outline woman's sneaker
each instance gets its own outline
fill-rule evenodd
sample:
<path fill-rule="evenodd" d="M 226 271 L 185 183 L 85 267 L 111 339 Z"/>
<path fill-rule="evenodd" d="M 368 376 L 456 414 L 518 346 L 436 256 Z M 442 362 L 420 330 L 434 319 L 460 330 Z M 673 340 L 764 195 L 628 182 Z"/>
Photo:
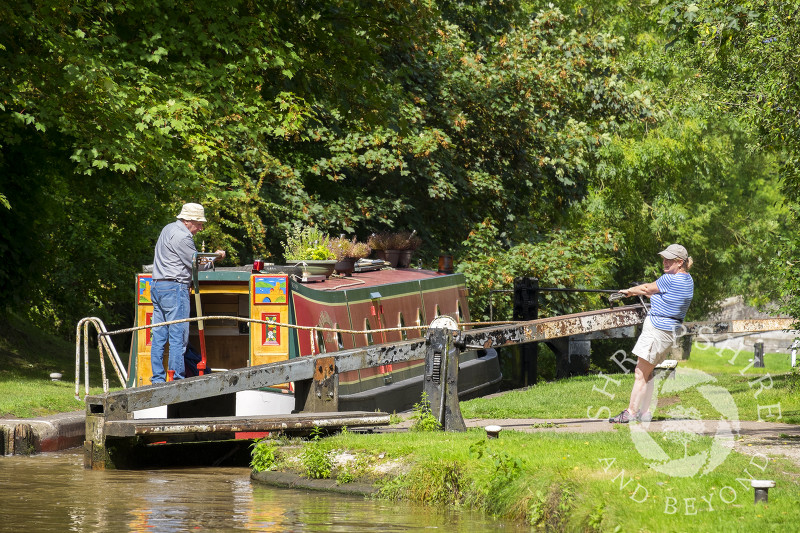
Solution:
<path fill-rule="evenodd" d="M 638 422 L 648 422 L 652 421 L 652 413 L 648 411 L 644 413 L 638 412 L 634 419 Z"/>
<path fill-rule="evenodd" d="M 623 424 L 631 422 L 635 418 L 630 415 L 629 411 L 625 408 L 620 414 L 615 417 L 609 419 L 609 423 L 619 423 Z"/>

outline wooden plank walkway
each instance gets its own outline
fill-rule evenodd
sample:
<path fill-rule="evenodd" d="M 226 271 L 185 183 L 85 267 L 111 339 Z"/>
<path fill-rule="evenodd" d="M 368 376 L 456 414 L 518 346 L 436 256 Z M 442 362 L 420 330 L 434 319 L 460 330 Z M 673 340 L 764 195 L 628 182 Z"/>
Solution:
<path fill-rule="evenodd" d="M 129 438 L 138 436 L 164 438 L 192 435 L 200 439 L 206 439 L 213 435 L 217 438 L 226 438 L 233 434 L 241 432 L 263 432 L 311 430 L 315 427 L 324 428 L 339 428 L 343 426 L 350 428 L 369 427 L 389 425 L 389 413 L 354 411 L 352 412 L 306 413 L 236 417 L 216 417 L 200 418 L 107 420 L 104 425 L 105 437 Z"/>

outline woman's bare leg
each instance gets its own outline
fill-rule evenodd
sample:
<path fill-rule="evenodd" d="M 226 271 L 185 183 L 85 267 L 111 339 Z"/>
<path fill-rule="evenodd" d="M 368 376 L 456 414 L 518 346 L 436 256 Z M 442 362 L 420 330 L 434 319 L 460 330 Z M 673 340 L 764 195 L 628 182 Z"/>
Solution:
<path fill-rule="evenodd" d="M 637 414 L 642 406 L 649 407 L 650 400 L 653 390 L 653 383 L 652 376 L 655 365 L 639 357 L 635 370 L 635 379 L 631 394 L 628 411 L 633 417 Z"/>

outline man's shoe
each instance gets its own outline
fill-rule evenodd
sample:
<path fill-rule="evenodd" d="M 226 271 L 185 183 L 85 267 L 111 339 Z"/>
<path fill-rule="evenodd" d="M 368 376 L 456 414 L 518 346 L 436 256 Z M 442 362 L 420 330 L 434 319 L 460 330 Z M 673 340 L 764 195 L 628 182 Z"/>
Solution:
<path fill-rule="evenodd" d="M 620 414 L 615 417 L 609 419 L 609 423 L 618 423 L 625 424 L 630 422 L 635 419 L 632 417 L 627 409 L 624 409 Z"/>

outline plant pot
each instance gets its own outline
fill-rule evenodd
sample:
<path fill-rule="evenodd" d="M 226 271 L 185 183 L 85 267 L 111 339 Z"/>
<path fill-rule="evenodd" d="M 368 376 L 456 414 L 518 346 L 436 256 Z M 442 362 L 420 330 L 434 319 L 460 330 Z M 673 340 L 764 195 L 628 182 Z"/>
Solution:
<path fill-rule="evenodd" d="M 389 262 L 391 267 L 396 268 L 398 264 L 400 258 L 401 250 L 386 250 L 386 258 L 385 260 Z"/>
<path fill-rule="evenodd" d="M 345 257 L 335 263 L 335 269 L 336 273 L 348 276 L 352 275 L 355 267 L 355 264 L 358 258 L 349 257 Z"/>
<path fill-rule="evenodd" d="M 383 260 L 383 261 L 387 260 L 386 255 L 386 250 L 380 249 L 376 249 L 374 250 L 373 250 L 375 254 L 375 258 L 379 260 Z"/>
<path fill-rule="evenodd" d="M 328 277 L 333 273 L 337 262 L 334 260 L 303 260 L 298 262 L 298 266 L 300 266 L 307 275 L 324 275 Z"/>
<path fill-rule="evenodd" d="M 409 268 L 411 263 L 411 259 L 413 254 L 413 250 L 401 250 L 400 253 L 398 262 L 397 267 L 400 268 Z"/>

